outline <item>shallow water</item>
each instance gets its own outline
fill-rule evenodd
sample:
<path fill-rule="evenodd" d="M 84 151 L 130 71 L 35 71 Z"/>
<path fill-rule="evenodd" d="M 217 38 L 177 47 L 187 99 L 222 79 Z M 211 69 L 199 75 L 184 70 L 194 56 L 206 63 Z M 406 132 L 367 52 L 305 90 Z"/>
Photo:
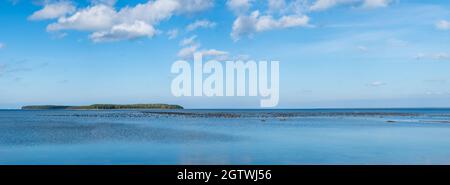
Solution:
<path fill-rule="evenodd" d="M 174 110 L 170 111 L 140 110 L 79 111 L 57 110 L 33 111 L 11 110 L 0 110 L 0 164 L 450 164 L 450 109 L 320 109 L 316 110 Z"/>

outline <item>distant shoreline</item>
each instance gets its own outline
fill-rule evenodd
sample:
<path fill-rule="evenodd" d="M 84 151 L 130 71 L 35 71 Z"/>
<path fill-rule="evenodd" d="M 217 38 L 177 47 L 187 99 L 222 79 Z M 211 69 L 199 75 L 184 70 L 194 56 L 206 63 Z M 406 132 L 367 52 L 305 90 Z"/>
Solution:
<path fill-rule="evenodd" d="M 161 104 L 94 104 L 92 105 L 77 106 L 55 105 L 32 105 L 24 106 L 20 109 L 25 110 L 110 110 L 131 109 L 184 109 L 183 107 L 179 105 Z"/>
<path fill-rule="evenodd" d="M 137 109 L 135 110 L 150 109 L 165 109 L 169 110 L 173 109 L 192 110 L 221 110 L 225 111 L 242 110 L 264 110 L 268 111 L 273 110 L 278 110 L 276 111 L 285 110 L 287 111 L 292 110 L 319 111 L 334 110 L 340 111 L 351 110 L 413 110 L 444 110 L 446 109 L 450 111 L 450 107 L 410 107 L 379 107 L 369 108 L 363 107 L 351 108 L 353 107 L 347 108 L 338 107 L 336 108 L 269 108 L 271 109 L 263 108 L 185 108 L 181 105 L 171 104 L 92 104 L 94 105 L 80 106 L 54 105 L 28 105 L 17 108 L 0 108 L 0 110 L 106 110 L 123 109 L 130 110 Z M 102 105 L 127 106 L 129 107 L 113 108 L 103 108 L 93 107 L 93 106 Z M 157 105 L 168 106 L 170 107 L 165 107 L 157 106 L 148 108 L 144 107 L 133 108 L 134 105 Z"/>

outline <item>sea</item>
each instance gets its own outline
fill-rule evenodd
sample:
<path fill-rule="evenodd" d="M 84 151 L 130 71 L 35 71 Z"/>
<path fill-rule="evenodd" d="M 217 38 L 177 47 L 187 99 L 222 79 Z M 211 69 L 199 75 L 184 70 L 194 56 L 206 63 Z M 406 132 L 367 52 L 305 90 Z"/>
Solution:
<path fill-rule="evenodd" d="M 46 164 L 102 165 L 115 164 L 160 164 L 164 165 L 181 164 L 254 164 L 258 165 L 335 164 L 450 164 L 450 109 L 422 108 L 420 109 L 335 109 L 239 110 L 231 109 L 221 110 L 217 109 L 213 110 L 188 109 L 182 110 L 0 110 L 0 164 L 8 165 L 12 164 L 23 165 Z"/>

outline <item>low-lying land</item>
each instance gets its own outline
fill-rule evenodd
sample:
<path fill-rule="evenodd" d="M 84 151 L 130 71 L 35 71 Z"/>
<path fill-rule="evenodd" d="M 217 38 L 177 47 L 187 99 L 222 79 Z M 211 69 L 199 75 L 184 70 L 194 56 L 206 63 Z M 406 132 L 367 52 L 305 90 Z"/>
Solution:
<path fill-rule="evenodd" d="M 106 104 L 92 104 L 94 105 L 78 106 L 71 106 L 49 105 L 37 105 L 25 106 L 21 108 L 24 110 L 101 110 L 122 109 L 183 109 L 183 107 L 179 105 L 159 104 Z"/>

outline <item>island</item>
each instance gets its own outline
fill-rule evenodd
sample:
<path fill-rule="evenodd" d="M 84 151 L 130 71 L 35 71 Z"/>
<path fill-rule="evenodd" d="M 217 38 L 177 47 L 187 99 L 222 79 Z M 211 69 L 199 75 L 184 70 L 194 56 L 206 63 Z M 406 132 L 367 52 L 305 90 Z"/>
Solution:
<path fill-rule="evenodd" d="M 94 105 L 77 106 L 73 106 L 53 105 L 36 105 L 24 106 L 23 105 L 22 110 L 101 110 L 122 109 L 184 109 L 183 107 L 179 105 L 161 104 L 92 104 Z"/>

